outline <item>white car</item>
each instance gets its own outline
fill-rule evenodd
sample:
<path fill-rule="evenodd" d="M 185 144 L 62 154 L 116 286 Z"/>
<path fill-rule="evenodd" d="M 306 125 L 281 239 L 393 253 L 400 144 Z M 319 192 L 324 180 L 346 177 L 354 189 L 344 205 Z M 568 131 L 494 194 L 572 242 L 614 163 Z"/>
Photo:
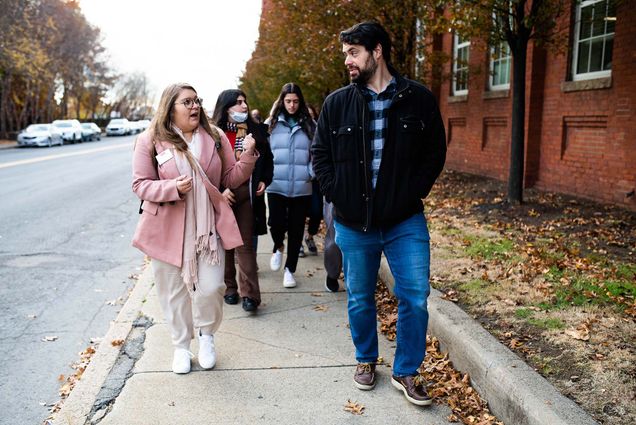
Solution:
<path fill-rule="evenodd" d="M 18 135 L 17 140 L 19 146 L 46 146 L 50 147 L 53 145 L 63 145 L 63 141 L 61 133 L 56 131 L 51 124 L 34 124 L 30 125 Z"/>
<path fill-rule="evenodd" d="M 82 130 L 82 136 L 85 141 L 101 140 L 101 130 L 96 124 L 91 122 L 81 124 Z"/>
<path fill-rule="evenodd" d="M 129 122 L 130 128 L 130 134 L 136 134 L 141 132 L 142 131 L 143 131 L 140 125 L 140 122 L 138 121 L 131 121 Z"/>
<path fill-rule="evenodd" d="M 106 132 L 107 136 L 111 136 L 120 135 L 118 136 L 131 134 L 131 129 L 130 122 L 125 118 L 118 118 L 116 119 L 112 119 L 108 124 L 106 128 Z"/>
<path fill-rule="evenodd" d="M 67 120 L 55 120 L 52 124 L 57 131 L 61 133 L 64 142 L 81 143 L 83 141 L 82 136 L 82 129 L 81 125 L 79 121 L 75 119 L 69 119 Z"/>
<path fill-rule="evenodd" d="M 138 124 L 141 130 L 141 131 L 145 131 L 150 125 L 151 121 L 147 119 L 143 119 L 138 121 Z"/>

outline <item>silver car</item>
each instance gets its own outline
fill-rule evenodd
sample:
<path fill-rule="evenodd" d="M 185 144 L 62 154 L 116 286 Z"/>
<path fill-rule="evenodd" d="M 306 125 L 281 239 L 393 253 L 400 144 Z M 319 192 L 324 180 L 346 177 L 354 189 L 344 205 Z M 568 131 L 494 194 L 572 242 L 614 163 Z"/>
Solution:
<path fill-rule="evenodd" d="M 67 120 L 55 120 L 52 124 L 62 135 L 64 142 L 68 141 L 74 143 L 78 142 L 80 143 L 83 141 L 82 136 L 82 129 L 81 125 L 78 120 L 74 119 L 69 119 Z"/>
<path fill-rule="evenodd" d="M 51 124 L 33 124 L 30 125 L 18 135 L 17 140 L 19 146 L 46 146 L 50 147 L 53 145 L 63 145 L 62 134 L 55 130 Z"/>
<path fill-rule="evenodd" d="M 96 124 L 91 122 L 81 124 L 82 130 L 82 137 L 84 141 L 101 140 L 101 130 Z"/>
<path fill-rule="evenodd" d="M 114 135 L 120 136 L 132 134 L 131 129 L 130 122 L 125 118 L 119 118 L 117 119 L 112 119 L 109 123 L 106 128 L 106 132 L 107 136 L 116 136 Z"/>

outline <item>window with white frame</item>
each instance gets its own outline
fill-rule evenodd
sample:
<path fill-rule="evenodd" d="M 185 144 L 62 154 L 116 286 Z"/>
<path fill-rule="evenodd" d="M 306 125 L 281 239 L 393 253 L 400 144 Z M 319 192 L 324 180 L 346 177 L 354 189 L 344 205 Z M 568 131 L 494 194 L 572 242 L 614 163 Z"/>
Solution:
<path fill-rule="evenodd" d="M 510 86 L 510 69 L 512 58 L 510 48 L 508 42 L 504 41 L 490 48 L 490 64 L 489 87 L 490 90 L 507 90 Z"/>
<path fill-rule="evenodd" d="M 470 40 L 462 38 L 460 35 L 454 34 L 453 53 L 453 74 L 452 95 L 466 95 L 468 92 L 468 64 L 469 58 Z"/>
<path fill-rule="evenodd" d="M 611 75 L 614 33 L 616 17 L 616 8 L 613 0 L 585 0 L 576 5 L 576 22 L 574 35 L 573 80 L 580 80 L 604 77 Z"/>

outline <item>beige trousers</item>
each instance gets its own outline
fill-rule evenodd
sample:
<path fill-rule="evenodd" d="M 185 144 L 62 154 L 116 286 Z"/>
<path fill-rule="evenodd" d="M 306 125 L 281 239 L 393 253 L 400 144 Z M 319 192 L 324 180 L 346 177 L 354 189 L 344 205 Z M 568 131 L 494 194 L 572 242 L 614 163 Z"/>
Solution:
<path fill-rule="evenodd" d="M 224 267 L 225 253 L 219 242 L 219 252 L 220 264 L 212 266 L 203 262 L 198 262 L 198 277 L 199 281 L 192 296 L 188 292 L 186 286 L 181 277 L 181 269 L 156 259 L 151 260 L 158 297 L 165 319 L 170 329 L 174 348 L 183 348 L 189 350 L 191 341 L 195 334 L 195 330 L 207 335 L 213 335 L 218 329 L 221 323 L 223 312 L 223 296 L 225 292 L 224 273 Z"/>

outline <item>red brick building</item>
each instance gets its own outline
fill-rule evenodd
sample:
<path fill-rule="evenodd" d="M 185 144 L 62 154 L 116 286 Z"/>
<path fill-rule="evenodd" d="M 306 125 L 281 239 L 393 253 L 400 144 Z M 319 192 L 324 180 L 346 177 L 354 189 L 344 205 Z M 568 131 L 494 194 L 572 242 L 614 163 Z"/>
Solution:
<path fill-rule="evenodd" d="M 636 210 L 636 9 L 633 1 L 622 1 L 615 7 L 610 0 L 573 0 L 564 19 L 570 30 L 567 52 L 561 54 L 530 45 L 528 53 L 526 89 L 525 166 L 524 186 L 560 192 L 625 206 Z M 448 168 L 507 180 L 510 152 L 512 93 L 510 86 L 512 62 L 506 45 L 490 48 L 476 40 L 463 40 L 452 34 L 443 37 L 442 49 L 456 58 L 449 66 L 456 77 L 439 88 L 440 107 L 447 127 L 448 139 Z M 490 72 L 473 73 L 467 71 L 477 65 Z M 462 59 L 467 60 L 469 66 L 462 65 Z"/>

